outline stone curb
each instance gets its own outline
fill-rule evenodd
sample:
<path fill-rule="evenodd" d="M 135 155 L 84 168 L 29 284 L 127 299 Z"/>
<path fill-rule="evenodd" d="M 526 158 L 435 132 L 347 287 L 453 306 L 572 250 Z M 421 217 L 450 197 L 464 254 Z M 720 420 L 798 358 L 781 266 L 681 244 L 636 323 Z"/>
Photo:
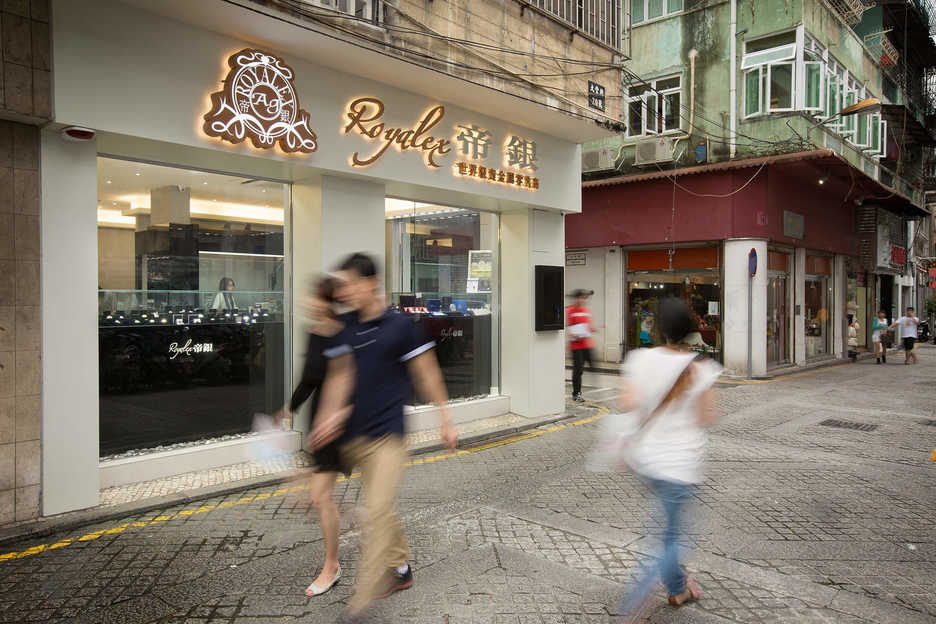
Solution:
<path fill-rule="evenodd" d="M 22 540 L 43 538 L 55 533 L 175 506 L 184 505 L 198 501 L 257 488 L 275 485 L 300 479 L 308 475 L 308 468 L 299 468 L 207 487 L 199 488 L 108 507 L 97 507 L 69 513 L 64 517 L 54 517 L 0 530 L 0 545 Z M 564 413 L 537 419 L 522 424 L 481 431 L 460 437 L 459 446 L 475 445 L 493 439 L 507 436 L 561 421 L 584 417 L 583 414 Z M 408 450 L 411 456 L 446 449 L 440 442 L 429 442 L 415 445 Z M 585 403 L 587 407 L 598 408 L 597 404 Z"/>

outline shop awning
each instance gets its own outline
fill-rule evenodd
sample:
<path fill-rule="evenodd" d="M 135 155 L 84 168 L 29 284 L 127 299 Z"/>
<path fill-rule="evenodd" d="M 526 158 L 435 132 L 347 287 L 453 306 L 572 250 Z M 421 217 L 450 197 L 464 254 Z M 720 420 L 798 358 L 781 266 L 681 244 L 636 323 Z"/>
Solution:
<path fill-rule="evenodd" d="M 845 180 L 850 187 L 854 183 L 851 193 L 856 200 L 873 202 L 899 215 L 911 218 L 927 217 L 931 212 L 915 204 L 908 196 L 874 179 L 852 165 L 835 151 L 830 149 L 819 149 L 807 151 L 748 158 L 676 169 L 658 169 L 644 173 L 587 181 L 583 183 L 583 189 L 596 188 L 662 179 L 672 179 L 731 170 L 754 169 L 764 167 L 800 170 L 807 164 L 817 179 L 824 175 Z"/>

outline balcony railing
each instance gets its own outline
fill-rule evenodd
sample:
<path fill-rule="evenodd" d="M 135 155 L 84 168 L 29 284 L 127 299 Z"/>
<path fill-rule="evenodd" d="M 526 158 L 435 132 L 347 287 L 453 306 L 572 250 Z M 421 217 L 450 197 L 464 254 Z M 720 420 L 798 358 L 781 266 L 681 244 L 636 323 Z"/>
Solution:
<path fill-rule="evenodd" d="M 621 0 L 529 0 L 529 4 L 560 19 L 587 35 L 617 50 L 621 49 L 621 23 L 622 7 Z M 526 4 L 524 0 L 520 2 Z"/>

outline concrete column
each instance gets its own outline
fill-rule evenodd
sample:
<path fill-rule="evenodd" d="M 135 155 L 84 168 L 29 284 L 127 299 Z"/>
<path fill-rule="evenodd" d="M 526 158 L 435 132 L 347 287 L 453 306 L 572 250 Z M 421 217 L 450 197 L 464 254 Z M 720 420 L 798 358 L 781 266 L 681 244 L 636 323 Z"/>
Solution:
<path fill-rule="evenodd" d="M 503 214 L 501 218 L 501 286 L 506 304 L 502 311 L 502 353 L 506 355 L 502 360 L 502 393 L 511 397 L 511 412 L 531 417 L 558 413 L 564 410 L 565 385 L 564 380 L 564 359 L 565 339 L 563 331 L 534 332 L 534 265 L 564 266 L 564 220 L 560 214 L 534 210 L 524 212 Z"/>
<path fill-rule="evenodd" d="M 805 248 L 797 248 L 794 252 L 793 290 L 794 296 L 793 302 L 794 318 L 793 328 L 794 358 L 794 364 L 803 366 L 806 362 L 805 326 L 805 272 L 806 252 Z"/>
<path fill-rule="evenodd" d="M 385 212 L 385 184 L 374 183 L 333 176 L 322 176 L 321 188 L 322 204 L 321 210 L 322 266 L 328 271 L 349 254 L 355 252 L 369 253 L 383 265 L 386 245 Z"/>
<path fill-rule="evenodd" d="M 97 241 L 97 157 L 95 141 L 80 143 L 63 141 L 57 132 L 42 132 L 41 170 L 42 217 L 41 224 L 41 296 L 44 304 L 41 311 L 42 431 L 42 515 L 50 515 L 97 505 L 99 498 L 99 405 L 97 309 L 98 256 Z M 61 313 L 63 306 L 67 306 L 68 314 Z"/>
<path fill-rule="evenodd" d="M 191 224 L 190 203 L 190 191 L 189 187 L 165 186 L 150 190 L 150 219 L 153 226 L 167 226 L 171 224 Z"/>
<path fill-rule="evenodd" d="M 847 279 L 845 261 L 845 257 L 837 254 L 833 259 L 833 264 L 832 268 L 833 278 L 830 309 L 831 313 L 830 321 L 833 329 L 832 344 L 832 354 L 837 358 L 847 357 Z"/>
<path fill-rule="evenodd" d="M 733 239 L 725 241 L 724 282 L 724 297 L 725 303 L 723 332 L 725 367 L 734 374 L 746 376 L 748 357 L 748 327 L 751 322 L 752 375 L 757 376 L 766 375 L 767 269 L 767 241 L 759 239 Z M 758 252 L 758 269 L 751 285 L 753 296 L 752 318 L 748 318 L 748 298 L 749 280 L 748 257 L 752 248 Z"/>
<path fill-rule="evenodd" d="M 607 362 L 620 363 L 622 356 L 622 333 L 624 312 L 623 307 L 623 283 L 624 273 L 623 252 L 617 247 L 609 247 L 606 252 L 604 301 L 605 309 L 605 330 L 602 359 Z"/>

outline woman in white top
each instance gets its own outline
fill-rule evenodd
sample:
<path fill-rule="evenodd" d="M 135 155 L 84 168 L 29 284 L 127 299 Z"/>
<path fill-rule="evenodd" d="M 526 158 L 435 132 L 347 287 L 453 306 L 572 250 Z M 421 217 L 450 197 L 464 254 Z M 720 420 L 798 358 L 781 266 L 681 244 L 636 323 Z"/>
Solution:
<path fill-rule="evenodd" d="M 221 311 L 225 310 L 230 311 L 237 309 L 237 305 L 233 293 L 236 287 L 234 280 L 229 277 L 222 277 L 219 283 L 219 291 L 214 298 L 211 309 Z"/>
<path fill-rule="evenodd" d="M 712 407 L 712 387 L 722 368 L 712 360 L 697 360 L 683 342 L 693 329 L 689 307 L 679 299 L 666 299 L 659 304 L 658 325 L 667 342 L 664 347 L 631 351 L 625 363 L 620 407 L 641 420 L 635 432 L 629 437 L 626 461 L 659 501 L 665 516 L 666 528 L 663 537 L 663 551 L 656 568 L 650 569 L 623 601 L 620 612 L 623 622 L 640 622 L 650 602 L 650 593 L 659 574 L 667 590 L 669 604 L 676 606 L 700 599 L 698 587 L 681 569 L 677 544 L 682 533 L 681 525 L 696 485 L 702 481 L 701 467 L 707 440 L 705 428 L 715 422 Z"/>

